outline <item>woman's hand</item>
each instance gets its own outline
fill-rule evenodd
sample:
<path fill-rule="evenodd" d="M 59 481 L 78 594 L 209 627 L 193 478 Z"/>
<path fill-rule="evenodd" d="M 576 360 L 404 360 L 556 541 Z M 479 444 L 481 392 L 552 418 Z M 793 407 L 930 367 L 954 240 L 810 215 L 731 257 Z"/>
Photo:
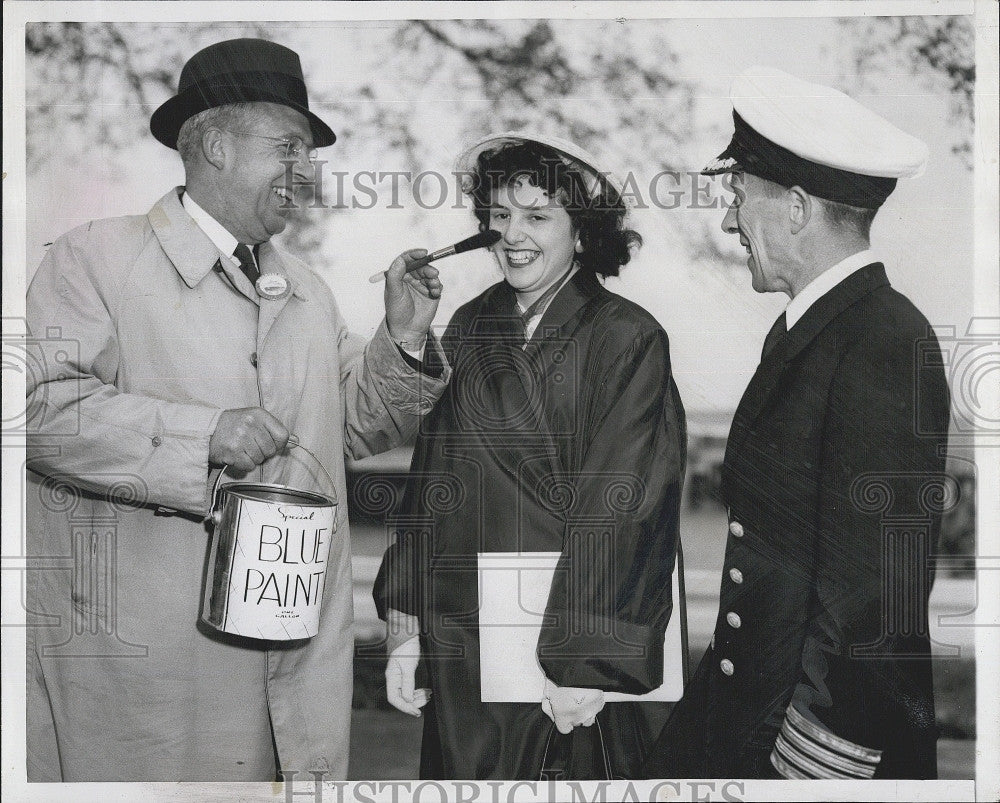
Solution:
<path fill-rule="evenodd" d="M 395 707 L 401 711 L 416 717 L 420 717 L 420 710 L 428 701 L 431 693 L 429 689 L 415 689 L 415 675 L 421 652 L 418 637 L 413 637 L 398 647 L 390 654 L 385 672 L 387 700 Z"/>
<path fill-rule="evenodd" d="M 429 689 L 415 689 L 416 668 L 421 654 L 419 639 L 419 622 L 417 617 L 389 608 L 386 613 L 386 633 L 389 658 L 385 672 L 387 699 L 393 706 L 407 714 L 420 717 L 419 709 L 427 703 L 431 693 Z"/>
<path fill-rule="evenodd" d="M 593 725 L 597 715 L 603 708 L 605 704 L 603 691 L 599 689 L 567 687 L 559 687 L 546 678 L 543 700 L 541 705 L 544 713 L 552 719 L 560 733 L 568 734 L 577 726 L 589 727 Z"/>

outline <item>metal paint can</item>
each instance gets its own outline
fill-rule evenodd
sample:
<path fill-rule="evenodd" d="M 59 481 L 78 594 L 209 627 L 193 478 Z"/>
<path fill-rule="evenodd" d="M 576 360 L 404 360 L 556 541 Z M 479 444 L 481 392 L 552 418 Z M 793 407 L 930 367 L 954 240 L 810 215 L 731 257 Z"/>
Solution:
<path fill-rule="evenodd" d="M 213 501 L 213 530 L 201 617 L 203 621 L 220 631 L 249 638 L 282 641 L 311 638 L 318 632 L 331 542 L 336 529 L 337 500 L 322 494 L 274 484 L 235 482 L 220 486 L 217 480 Z"/>

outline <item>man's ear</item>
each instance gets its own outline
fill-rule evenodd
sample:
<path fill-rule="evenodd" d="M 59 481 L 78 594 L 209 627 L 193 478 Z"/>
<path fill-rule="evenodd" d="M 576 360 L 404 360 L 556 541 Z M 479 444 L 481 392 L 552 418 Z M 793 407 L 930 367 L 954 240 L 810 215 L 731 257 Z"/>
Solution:
<path fill-rule="evenodd" d="M 793 186 L 788 191 L 790 232 L 797 235 L 808 223 L 816 210 L 814 204 L 813 198 L 798 186 Z"/>
<path fill-rule="evenodd" d="M 209 128 L 203 134 L 201 144 L 203 156 L 207 162 L 217 169 L 222 170 L 225 166 L 228 153 L 222 131 L 215 128 Z"/>

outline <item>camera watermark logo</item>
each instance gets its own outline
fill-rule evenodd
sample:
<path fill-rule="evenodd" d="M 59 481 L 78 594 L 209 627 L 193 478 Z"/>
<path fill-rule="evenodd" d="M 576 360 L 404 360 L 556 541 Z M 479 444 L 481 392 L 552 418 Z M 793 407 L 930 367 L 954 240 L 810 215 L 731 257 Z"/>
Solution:
<path fill-rule="evenodd" d="M 1000 383 L 1000 319 L 978 317 L 970 321 L 964 334 L 959 334 L 956 326 L 935 326 L 936 337 L 931 335 L 918 341 L 916 353 L 918 375 L 944 369 L 951 393 L 951 417 L 950 446 L 983 445 L 1000 446 L 1000 409 L 989 406 L 997 400 L 990 397 L 990 389 Z M 944 435 L 926 413 L 930 399 L 921 398 L 920 394 L 934 385 L 919 380 L 916 384 L 917 400 L 917 435 Z"/>
<path fill-rule="evenodd" d="M 26 324 L 19 319 L 4 319 L 4 334 L 2 340 L 2 367 L 4 383 L 23 378 L 27 394 L 24 405 L 4 410 L 2 426 L 3 435 L 22 434 L 37 430 L 46 422 L 46 434 L 56 436 L 72 436 L 79 433 L 79 416 L 73 409 L 59 411 L 50 422 L 44 417 L 49 414 L 49 383 L 57 383 L 68 396 L 79 397 L 79 378 L 74 369 L 80 358 L 80 345 L 77 340 L 63 337 L 61 327 L 49 327 L 43 336 L 36 337 L 27 334 L 7 333 L 14 328 L 26 331 Z"/>
<path fill-rule="evenodd" d="M 147 500 L 148 490 L 142 478 L 135 475 L 96 473 L 73 480 L 55 475 L 43 477 L 29 473 L 27 527 L 39 535 L 32 542 L 30 554 L 24 557 L 23 571 L 27 578 L 27 605 L 29 615 L 38 620 L 28 624 L 37 629 L 35 640 L 40 643 L 40 654 L 46 658 L 148 657 L 148 646 L 130 642 L 119 633 L 119 529 L 121 516 Z M 79 484 L 98 485 L 106 489 L 100 496 L 79 490 Z M 70 552 L 62 551 L 68 543 Z"/>
<path fill-rule="evenodd" d="M 862 474 L 851 486 L 851 502 L 860 512 L 879 515 L 881 529 L 879 576 L 881 633 L 871 642 L 851 645 L 851 657 L 874 659 L 931 658 L 931 643 L 938 657 L 959 657 L 961 650 L 960 646 L 943 644 L 932 640 L 929 625 L 929 599 L 934 576 L 935 544 L 935 520 L 958 503 L 960 492 L 957 482 L 949 474 L 926 472 L 883 472 Z"/>
<path fill-rule="evenodd" d="M 421 421 L 421 432 L 434 439 L 448 438 L 449 443 L 463 442 L 473 447 L 498 438 L 537 438 L 574 435 L 579 429 L 578 409 L 581 350 L 575 339 L 562 337 L 557 327 L 544 327 L 533 334 L 533 340 L 545 340 L 544 350 L 525 346 L 519 320 L 512 312 L 510 316 L 482 317 L 468 330 L 460 332 L 444 345 L 453 347 L 449 356 L 455 371 L 442 403 L 445 413 Z M 559 415 L 546 414 L 555 405 L 559 405 Z"/>

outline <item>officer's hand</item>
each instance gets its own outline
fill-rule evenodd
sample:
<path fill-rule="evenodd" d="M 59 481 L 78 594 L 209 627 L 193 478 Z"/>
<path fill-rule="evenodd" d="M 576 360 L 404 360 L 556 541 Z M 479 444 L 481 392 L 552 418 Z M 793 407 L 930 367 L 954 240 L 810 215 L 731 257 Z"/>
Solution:
<path fill-rule="evenodd" d="M 216 466 L 228 465 L 242 472 L 250 471 L 285 447 L 289 438 L 289 432 L 282 422 L 260 407 L 225 410 L 220 416 L 215 430 L 210 438 L 209 451 L 209 463 Z"/>
<path fill-rule="evenodd" d="M 413 249 L 402 254 L 395 259 L 385 274 L 385 285 L 384 298 L 387 328 L 394 339 L 414 343 L 422 343 L 435 316 L 442 289 L 438 271 L 433 265 L 427 265 L 410 272 L 406 272 L 406 267 L 427 253 L 425 249 Z"/>
<path fill-rule="evenodd" d="M 569 734 L 578 725 L 588 727 L 593 725 L 597 715 L 604 707 L 604 692 L 598 689 L 567 687 L 559 687 L 546 678 L 542 707 L 544 713 L 552 719 L 560 733 Z"/>
<path fill-rule="evenodd" d="M 400 711 L 416 717 L 420 717 L 420 710 L 428 701 L 431 693 L 429 689 L 415 689 L 415 674 L 420 655 L 419 638 L 415 636 L 399 646 L 390 654 L 385 672 L 387 697 L 389 702 Z"/>

